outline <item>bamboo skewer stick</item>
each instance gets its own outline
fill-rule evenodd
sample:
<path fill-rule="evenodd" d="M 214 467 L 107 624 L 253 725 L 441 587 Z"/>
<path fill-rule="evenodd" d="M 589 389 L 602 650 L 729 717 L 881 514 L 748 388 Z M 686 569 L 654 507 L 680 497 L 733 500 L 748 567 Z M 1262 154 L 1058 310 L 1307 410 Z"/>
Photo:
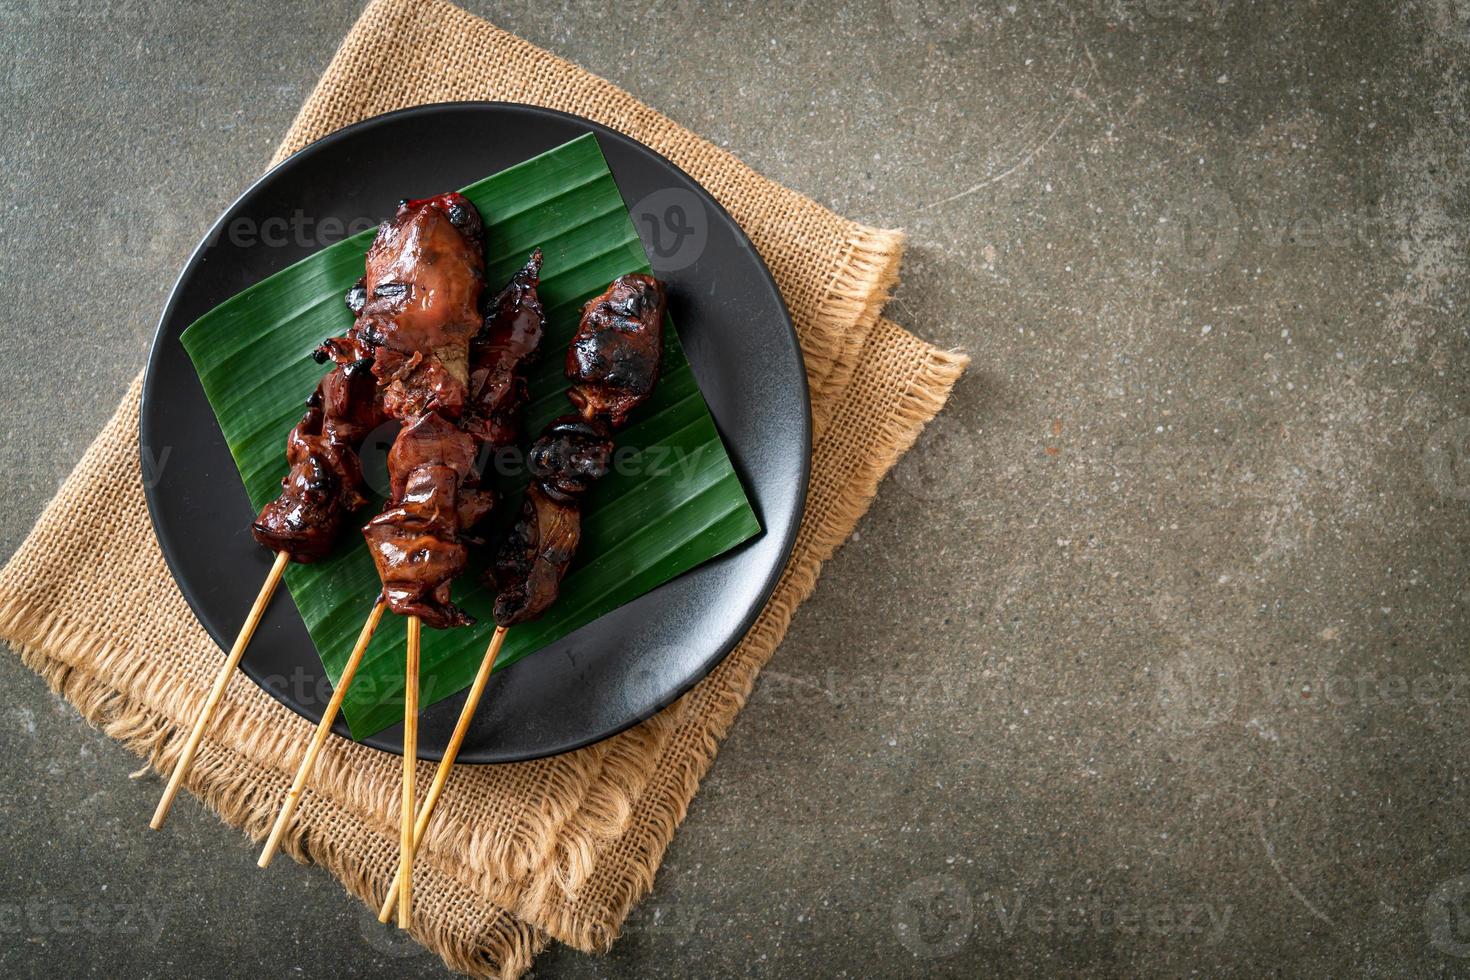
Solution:
<path fill-rule="evenodd" d="M 289 556 L 284 550 L 276 554 L 275 560 L 224 663 L 204 704 L 199 713 L 181 754 L 176 762 L 162 797 L 150 822 L 150 827 L 155 830 L 161 829 L 167 818 L 174 800 L 191 766 L 198 747 L 224 694 L 226 687 L 254 633 L 289 561 Z"/>
<path fill-rule="evenodd" d="M 403 774 L 399 878 L 402 882 L 398 914 L 399 929 L 409 930 L 411 920 L 412 882 L 412 868 L 416 838 L 414 831 L 415 792 L 414 783 L 417 747 L 418 693 L 421 624 L 418 616 L 410 616 L 407 625 L 407 648 L 405 678 L 405 706 L 403 745 Z"/>
<path fill-rule="evenodd" d="M 386 608 L 381 596 L 376 601 L 345 666 L 291 785 L 287 792 L 280 811 L 257 863 L 260 868 L 267 868 L 275 855 L 282 837 L 313 771 L 316 760 L 330 733 L 344 698 Z"/>
<path fill-rule="evenodd" d="M 481 665 L 471 686 L 455 729 L 445 751 L 415 823 L 413 833 L 415 851 L 422 839 L 434 808 L 444 788 L 488 681 L 507 632 L 507 627 L 497 627 L 493 634 Z M 378 914 L 378 922 L 386 923 L 390 920 L 404 880 L 400 869 Z"/>

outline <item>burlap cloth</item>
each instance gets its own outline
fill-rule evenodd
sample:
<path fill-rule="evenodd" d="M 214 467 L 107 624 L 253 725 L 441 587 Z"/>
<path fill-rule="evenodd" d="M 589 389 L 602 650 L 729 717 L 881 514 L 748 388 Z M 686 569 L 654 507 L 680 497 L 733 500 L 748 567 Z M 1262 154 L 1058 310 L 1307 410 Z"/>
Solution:
<path fill-rule="evenodd" d="M 878 316 L 900 265 L 901 235 L 854 224 L 768 179 L 599 78 L 438 0 L 380 0 L 368 8 L 344 42 L 276 154 L 276 161 L 343 125 L 403 106 L 461 99 L 509 100 L 552 107 L 599 120 L 654 147 L 699 180 L 743 226 L 772 270 L 796 325 L 809 373 L 815 432 L 810 497 L 792 558 L 772 599 L 747 637 L 705 681 L 662 714 L 614 739 L 559 757 L 517 765 L 457 768 L 419 851 L 415 935 L 455 969 L 478 975 L 519 976 L 551 937 L 588 952 L 608 949 L 632 905 L 649 891 L 662 856 L 718 746 L 826 560 L 851 532 L 886 473 L 940 407 L 967 361 L 939 351 Z M 178 593 L 157 547 L 144 503 L 138 459 L 138 382 L 0 575 L 0 635 L 92 721 L 167 773 L 222 656 Z M 296 859 L 320 862 L 375 910 L 383 897 L 397 861 L 400 762 L 395 758 L 333 738 L 283 845 Z M 236 677 L 186 784 L 229 823 L 258 838 L 265 836 L 312 728 L 242 677 Z M 422 765 L 418 785 L 427 787 L 433 766 Z M 136 833 L 146 833 L 147 814 L 139 812 Z"/>

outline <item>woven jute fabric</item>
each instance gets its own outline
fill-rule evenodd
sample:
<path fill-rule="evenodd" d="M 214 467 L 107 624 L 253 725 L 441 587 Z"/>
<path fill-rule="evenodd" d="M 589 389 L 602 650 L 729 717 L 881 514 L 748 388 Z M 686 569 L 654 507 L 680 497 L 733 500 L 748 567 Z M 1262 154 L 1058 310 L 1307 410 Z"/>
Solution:
<path fill-rule="evenodd" d="M 797 328 L 810 382 L 815 433 L 809 499 L 792 557 L 771 600 L 748 635 L 710 676 L 668 709 L 620 736 L 566 755 L 522 764 L 457 768 L 418 852 L 414 935 L 455 969 L 479 976 L 519 976 L 551 938 L 591 952 L 608 949 L 631 907 L 650 890 L 662 857 L 723 737 L 827 559 L 849 535 L 886 473 L 940 408 L 967 361 L 935 349 L 879 315 L 900 263 L 902 235 L 848 221 L 760 175 L 607 82 L 445 3 L 381 0 L 368 8 L 341 47 L 277 153 L 277 160 L 339 127 L 388 110 L 436 101 L 494 99 L 543 105 L 596 119 L 663 152 L 708 188 L 747 231 L 777 280 Z M 0 575 L 0 636 L 89 719 L 148 759 L 161 774 L 169 772 L 223 655 L 192 616 L 163 562 L 146 512 L 137 446 L 140 383 L 136 383 Z M 332 739 L 282 846 L 296 858 L 321 864 L 375 909 L 397 868 L 400 761 L 341 739 Z M 234 679 L 185 785 L 231 824 L 264 838 L 309 738 L 312 727 L 240 676 Z M 426 788 L 433 767 L 423 763 L 417 783 Z"/>

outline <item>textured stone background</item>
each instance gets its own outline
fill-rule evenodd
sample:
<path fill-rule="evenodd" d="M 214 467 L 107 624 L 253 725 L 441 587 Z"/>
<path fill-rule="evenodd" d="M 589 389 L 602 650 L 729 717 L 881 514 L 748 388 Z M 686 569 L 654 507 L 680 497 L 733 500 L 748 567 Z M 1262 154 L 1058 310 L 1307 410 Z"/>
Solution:
<path fill-rule="evenodd" d="M 976 365 L 825 575 L 728 742 L 648 898 L 606 960 L 556 950 L 539 963 L 545 976 L 1224 974 L 1463 974 L 1470 966 L 1470 835 L 1465 818 L 1470 679 L 1464 585 L 1470 486 L 1470 401 L 1466 369 L 1470 10 L 1461 2 L 1248 3 L 1242 0 L 871 2 L 847 8 L 793 0 L 778 4 L 520 5 L 470 3 L 471 9 L 610 78 L 779 179 L 843 213 L 912 234 L 905 279 L 890 314 L 934 341 L 970 350 Z M 358 11 L 357 1 L 160 6 L 138 0 L 0 0 L 1 187 L 9 322 L 0 339 L 4 554 L 13 549 L 136 373 L 175 271 L 212 220 L 257 173 Z M 384 932 L 324 873 L 286 863 L 260 874 L 245 839 L 186 801 L 163 836 L 144 829 L 160 785 L 126 779 L 135 759 L 90 730 L 11 657 L 3 657 L 0 966 L 10 975 L 442 976 L 439 961 Z"/>

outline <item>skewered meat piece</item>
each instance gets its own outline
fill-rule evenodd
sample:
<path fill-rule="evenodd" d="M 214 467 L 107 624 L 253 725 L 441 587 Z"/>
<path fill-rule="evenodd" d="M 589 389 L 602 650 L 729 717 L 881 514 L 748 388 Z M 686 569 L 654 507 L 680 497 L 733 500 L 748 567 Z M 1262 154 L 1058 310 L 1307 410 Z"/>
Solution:
<path fill-rule="evenodd" d="M 552 604 L 580 541 L 582 503 L 589 488 L 607 472 L 613 451 L 612 430 L 623 426 L 629 413 L 644 402 L 654 389 L 661 358 L 665 297 L 664 286 L 648 275 L 628 275 L 615 280 L 602 295 L 588 304 L 567 355 L 566 374 L 574 382 L 567 395 L 580 414 L 564 416 L 551 423 L 529 452 L 531 478 L 518 519 L 499 551 L 493 570 L 498 595 L 493 612 L 498 626 L 507 627 L 536 618 Z"/>
<path fill-rule="evenodd" d="M 538 248 L 502 291 L 487 304 L 484 325 L 471 342 L 468 401 L 460 425 L 480 441 L 495 446 L 513 446 L 520 440 L 521 410 L 529 398 L 523 368 L 536 359 L 545 325 L 545 314 L 537 293 L 543 253 Z"/>
<path fill-rule="evenodd" d="M 384 596 L 391 609 L 403 615 L 418 615 L 425 625 L 442 628 L 469 624 L 472 620 L 450 602 L 450 581 L 463 570 L 468 553 L 462 532 L 476 524 L 490 511 L 494 498 L 489 490 L 479 488 L 473 466 L 477 448 L 474 438 L 437 413 L 419 415 L 403 428 L 391 449 L 388 460 L 393 502 L 362 529 L 384 587 Z"/>
<path fill-rule="evenodd" d="M 427 199 L 400 201 L 394 220 L 383 223 L 368 253 L 358 325 L 361 335 L 379 350 L 373 368 L 382 388 L 385 411 L 392 417 L 405 420 L 431 410 L 457 419 L 464 407 L 468 378 L 468 343 L 483 325 L 478 307 L 483 287 L 483 226 L 477 209 L 458 193 L 450 193 Z"/>
<path fill-rule="evenodd" d="M 604 421 L 569 414 L 552 422 L 531 449 L 528 459 L 532 474 L 519 516 L 499 551 L 492 571 L 499 587 L 494 615 L 498 625 L 506 626 L 536 618 L 556 600 L 560 582 L 576 552 L 581 536 L 581 498 L 607 471 L 613 451 L 611 433 Z"/>
<path fill-rule="evenodd" d="M 602 416 L 614 429 L 623 427 L 628 414 L 648 397 L 658 377 L 662 351 L 662 327 L 666 302 L 664 286 L 650 275 L 632 274 L 620 277 L 585 308 L 578 331 L 568 349 L 565 375 L 575 383 L 567 395 L 582 414 Z"/>
<path fill-rule="evenodd" d="M 320 382 L 308 401 L 306 414 L 288 436 L 286 454 L 289 466 L 279 497 L 265 506 L 252 524 L 252 534 L 262 546 L 287 554 L 292 561 L 310 564 L 330 554 L 347 514 L 363 506 L 362 475 L 357 451 L 364 438 L 385 419 L 373 372 L 373 349 L 360 338 L 355 328 L 347 336 L 326 341 L 313 355 L 318 362 L 334 361 L 334 367 Z M 348 294 L 349 307 L 354 303 L 353 293 Z"/>

